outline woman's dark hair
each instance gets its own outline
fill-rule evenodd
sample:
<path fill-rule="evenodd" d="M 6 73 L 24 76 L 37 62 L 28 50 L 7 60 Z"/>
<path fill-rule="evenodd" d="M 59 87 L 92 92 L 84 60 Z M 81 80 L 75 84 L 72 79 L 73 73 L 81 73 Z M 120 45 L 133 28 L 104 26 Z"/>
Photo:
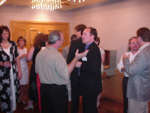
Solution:
<path fill-rule="evenodd" d="M 98 46 L 99 46 L 100 42 L 100 38 L 98 37 L 94 40 L 96 41 Z"/>
<path fill-rule="evenodd" d="M 19 44 L 19 41 L 22 40 L 24 41 L 25 47 L 26 45 L 26 40 L 23 36 L 19 36 L 17 40 L 17 44 Z"/>
<path fill-rule="evenodd" d="M 77 39 L 77 35 L 73 34 L 71 36 L 71 41 L 76 40 Z"/>
<path fill-rule="evenodd" d="M 82 35 L 84 30 L 86 29 L 86 25 L 82 24 L 80 24 L 76 26 L 75 29 L 77 32 L 81 32 L 81 36 Z"/>
<path fill-rule="evenodd" d="M 3 39 L 2 34 L 5 30 L 6 31 L 9 33 L 8 40 L 9 42 L 10 40 L 10 31 L 8 27 L 4 25 L 1 25 L 0 28 L 0 43 L 1 43 Z"/>
<path fill-rule="evenodd" d="M 42 40 L 42 47 L 46 46 L 46 42 L 48 42 L 48 34 L 45 34 Z"/>
<path fill-rule="evenodd" d="M 40 48 L 39 49 L 43 46 L 43 42 L 44 38 L 46 35 L 42 33 L 38 33 L 35 38 L 34 40 L 34 44 L 32 45 L 36 48 Z"/>

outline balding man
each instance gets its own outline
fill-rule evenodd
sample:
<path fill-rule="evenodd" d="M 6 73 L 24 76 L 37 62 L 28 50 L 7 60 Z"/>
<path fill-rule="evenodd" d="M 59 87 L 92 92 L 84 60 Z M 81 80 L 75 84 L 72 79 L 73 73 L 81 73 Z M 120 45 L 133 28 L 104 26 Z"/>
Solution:
<path fill-rule="evenodd" d="M 68 96 L 67 87 L 69 84 L 70 83 L 69 78 L 69 74 L 73 69 L 76 63 L 81 57 L 86 55 L 88 53 L 86 52 L 82 54 L 78 54 L 76 51 L 76 56 L 68 66 L 67 65 L 62 55 L 58 52 L 58 48 L 63 44 L 64 38 L 62 33 L 58 31 L 54 31 L 50 33 L 48 39 L 48 43 L 47 47 L 43 50 L 39 52 L 36 58 L 36 71 L 39 75 L 41 84 L 41 93 L 42 109 L 42 113 L 67 113 L 67 108 Z"/>

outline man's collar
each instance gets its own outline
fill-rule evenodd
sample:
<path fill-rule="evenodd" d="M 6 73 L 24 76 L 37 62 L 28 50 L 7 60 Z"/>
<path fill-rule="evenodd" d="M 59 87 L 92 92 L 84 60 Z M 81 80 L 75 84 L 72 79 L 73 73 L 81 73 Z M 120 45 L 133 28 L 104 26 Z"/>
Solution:
<path fill-rule="evenodd" d="M 147 42 L 139 48 L 139 51 L 143 50 L 145 48 L 150 45 L 150 42 Z"/>
<path fill-rule="evenodd" d="M 85 45 L 85 49 L 88 49 L 89 47 L 93 42 Z"/>

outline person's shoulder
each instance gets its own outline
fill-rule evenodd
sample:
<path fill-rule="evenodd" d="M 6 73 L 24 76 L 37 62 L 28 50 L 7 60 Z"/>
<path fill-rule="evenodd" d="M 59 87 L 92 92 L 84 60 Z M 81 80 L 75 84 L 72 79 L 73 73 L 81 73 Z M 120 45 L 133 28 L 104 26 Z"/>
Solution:
<path fill-rule="evenodd" d="M 91 45 L 93 49 L 98 50 L 99 52 L 100 49 L 96 44 L 94 41 Z"/>
<path fill-rule="evenodd" d="M 146 51 L 150 51 L 150 43 L 148 46 L 144 48 L 145 50 Z"/>
<path fill-rule="evenodd" d="M 37 58 L 38 58 L 42 57 L 43 58 L 42 56 L 46 53 L 48 53 L 45 49 L 40 51 L 37 53 L 36 59 Z"/>
<path fill-rule="evenodd" d="M 14 46 L 16 46 L 16 43 L 14 41 L 10 41 L 8 42 Z"/>
<path fill-rule="evenodd" d="M 34 52 L 35 48 L 33 45 L 29 50 L 30 53 L 31 51 Z"/>
<path fill-rule="evenodd" d="M 71 40 L 71 44 L 82 44 L 82 39 L 80 38 L 72 41 Z"/>
<path fill-rule="evenodd" d="M 89 50 L 89 52 L 92 52 L 94 54 L 99 54 L 100 53 L 100 49 L 94 42 L 90 45 Z"/>
<path fill-rule="evenodd" d="M 144 50 L 139 53 L 145 56 L 150 56 L 150 45 L 146 47 L 143 49 Z"/>

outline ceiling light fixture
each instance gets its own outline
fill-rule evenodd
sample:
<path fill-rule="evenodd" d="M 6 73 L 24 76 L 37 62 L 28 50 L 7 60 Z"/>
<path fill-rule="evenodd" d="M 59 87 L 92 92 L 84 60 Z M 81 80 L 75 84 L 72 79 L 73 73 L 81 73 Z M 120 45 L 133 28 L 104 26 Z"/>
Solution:
<path fill-rule="evenodd" d="M 7 0 L 0 0 L 0 6 L 4 4 Z"/>
<path fill-rule="evenodd" d="M 32 9 L 41 9 L 48 10 L 52 11 L 57 9 L 62 8 L 61 0 L 32 0 Z"/>
<path fill-rule="evenodd" d="M 66 1 L 76 3 L 81 3 L 86 1 L 84 0 L 32 0 L 32 9 L 40 9 L 44 10 L 42 9 L 47 10 L 54 11 L 54 10 L 62 8 L 62 5 L 64 1 Z"/>

